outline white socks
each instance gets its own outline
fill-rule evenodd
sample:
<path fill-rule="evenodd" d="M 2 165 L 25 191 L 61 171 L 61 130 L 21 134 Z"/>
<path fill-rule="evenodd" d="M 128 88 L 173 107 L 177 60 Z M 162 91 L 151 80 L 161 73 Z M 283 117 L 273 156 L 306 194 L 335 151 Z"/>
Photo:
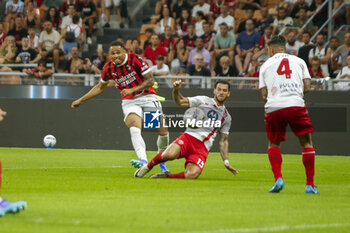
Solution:
<path fill-rule="evenodd" d="M 141 160 L 147 161 L 146 148 L 146 146 L 141 134 L 141 129 L 140 129 L 136 127 L 130 127 L 129 130 L 130 130 L 131 140 L 135 151 L 140 161 Z"/>
<path fill-rule="evenodd" d="M 159 135 L 157 140 L 158 152 L 158 153 L 165 150 L 167 147 L 169 143 L 169 133 L 165 136 L 161 136 Z"/>
<path fill-rule="evenodd" d="M 147 161 L 146 146 L 141 134 L 141 129 L 140 129 L 136 127 L 130 127 L 129 129 L 130 131 L 131 139 L 133 146 L 133 147 L 140 161 L 141 160 Z M 160 151 L 164 151 L 167 147 L 169 143 L 169 134 L 165 135 L 167 136 L 158 136 L 157 142 L 158 150 L 158 154 Z"/>

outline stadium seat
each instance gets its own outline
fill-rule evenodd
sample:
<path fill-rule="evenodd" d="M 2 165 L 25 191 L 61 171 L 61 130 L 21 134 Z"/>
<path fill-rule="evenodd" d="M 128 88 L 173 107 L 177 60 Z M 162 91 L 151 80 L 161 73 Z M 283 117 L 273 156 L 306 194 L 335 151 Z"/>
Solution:
<path fill-rule="evenodd" d="M 253 18 L 258 20 L 261 19 L 262 15 L 261 17 L 261 11 L 260 10 L 256 10 L 254 13 L 254 14 Z"/>
<path fill-rule="evenodd" d="M 246 19 L 246 11 L 241 9 L 235 9 L 234 16 L 235 20 Z"/>

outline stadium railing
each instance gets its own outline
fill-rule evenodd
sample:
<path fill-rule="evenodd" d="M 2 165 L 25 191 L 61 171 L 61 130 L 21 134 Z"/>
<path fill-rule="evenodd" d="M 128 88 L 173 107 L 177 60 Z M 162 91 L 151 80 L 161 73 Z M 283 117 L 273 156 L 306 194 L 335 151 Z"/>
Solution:
<path fill-rule="evenodd" d="M 34 85 L 44 85 L 67 86 L 92 86 L 98 83 L 101 76 L 93 74 L 80 74 L 58 73 L 53 74 L 50 78 L 42 80 L 37 79 L 31 75 L 21 72 L 0 72 L 0 84 L 11 84 Z M 184 88 L 194 88 L 209 89 L 213 88 L 216 81 L 220 79 L 223 79 L 228 81 L 233 89 L 258 89 L 259 78 L 253 77 L 214 77 L 192 76 L 156 76 L 155 78 L 160 88 L 172 88 L 172 81 L 181 79 L 185 83 Z M 326 91 L 339 90 L 350 90 L 350 80 L 346 79 L 331 79 L 327 77 L 322 79 L 311 79 L 311 86 L 313 90 L 322 90 Z M 18 77 L 18 82 L 11 83 L 12 77 Z"/>
<path fill-rule="evenodd" d="M 309 18 L 308 19 L 301 28 L 302 29 L 304 29 L 314 18 L 323 8 L 326 4 L 329 4 L 333 2 L 329 0 L 327 0 L 323 2 L 320 7 L 316 9 L 315 13 Z M 331 9 L 332 11 L 332 6 Z"/>
<path fill-rule="evenodd" d="M 334 33 L 333 36 L 337 36 L 339 33 L 343 31 L 343 29 L 349 29 L 350 27 L 350 25 L 344 25 L 340 26 Z M 330 41 L 329 40 L 325 43 L 325 47 L 327 47 L 329 45 Z"/>
<path fill-rule="evenodd" d="M 296 30 L 301 28 L 297 27 L 289 26 L 284 26 L 286 27 L 283 27 L 279 34 L 280 35 L 284 35 L 284 32 L 288 29 Z"/>
<path fill-rule="evenodd" d="M 0 64 L 0 68 L 4 67 L 15 68 L 33 68 L 37 67 L 37 64 Z M 54 69 L 54 64 L 52 63 L 47 63 L 46 66 L 51 69 L 52 69 L 54 73 L 55 70 Z"/>
<path fill-rule="evenodd" d="M 323 28 L 327 26 L 328 24 L 328 39 L 326 40 L 329 40 L 331 36 L 332 36 L 334 32 L 333 30 L 333 26 L 332 21 L 335 16 L 340 10 L 345 9 L 345 6 L 350 5 L 350 3 L 348 2 L 343 2 L 332 14 L 332 7 L 331 3 L 328 5 L 331 5 L 331 7 L 328 8 L 328 18 L 325 22 L 311 38 L 310 41 L 314 41 L 314 40 L 318 34 L 322 32 Z M 316 15 L 315 13 L 313 16 Z M 331 0 L 326 1 L 327 2 Z M 320 7 L 321 9 L 323 8 L 321 7 Z"/>

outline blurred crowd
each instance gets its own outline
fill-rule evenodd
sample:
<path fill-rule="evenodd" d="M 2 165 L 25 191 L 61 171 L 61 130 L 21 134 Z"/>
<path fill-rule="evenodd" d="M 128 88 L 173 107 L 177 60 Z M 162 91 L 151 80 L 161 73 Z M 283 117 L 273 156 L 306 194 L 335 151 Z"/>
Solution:
<path fill-rule="evenodd" d="M 322 6 L 324 0 L 287 0 L 283 1 L 267 0 L 215 0 L 211 1 L 201 0 L 193 1 L 179 0 L 171 2 L 170 0 L 159 0 L 155 7 L 155 14 L 148 19 L 144 19 L 145 24 L 141 27 L 141 43 L 143 50 L 137 50 L 152 65 L 156 66 L 155 70 L 162 70 L 161 75 L 221 76 L 248 77 L 259 77 L 259 67 L 269 58 L 267 46 L 267 42 L 273 35 L 282 34 L 286 39 L 287 53 L 299 56 L 308 64 L 310 74 L 313 78 L 338 77 L 348 78 L 349 74 L 341 76 L 343 67 L 350 66 L 347 62 L 350 49 L 350 33 L 344 33 L 338 37 L 334 36 L 327 42 L 327 27 L 322 28 L 313 42 L 311 38 L 328 19 L 328 3 Z M 336 13 L 334 24 L 335 29 L 345 24 L 350 24 L 350 6 L 346 5 Z M 344 1 L 333 1 L 333 13 Z M 315 16 L 312 20 L 308 20 L 311 16 Z"/>
<path fill-rule="evenodd" d="M 125 41 L 121 34 L 115 39 L 123 42 L 129 51 L 140 55 L 149 63 L 155 75 L 204 76 L 259 77 L 259 67 L 268 59 L 267 41 L 274 35 L 280 34 L 285 35 L 287 52 L 300 57 L 307 63 L 312 78 L 349 78 L 350 60 L 349 56 L 350 46 L 350 33 L 343 31 L 338 37 L 334 36 L 327 40 L 327 27 L 323 28 L 312 42 L 311 38 L 328 19 L 328 4 L 322 5 L 324 0 L 288 0 L 282 1 L 270 0 L 160 0 L 155 5 L 154 15 L 144 20 L 137 39 Z M 123 20 L 125 0 L 24 0 L 1 0 L 0 5 L 0 42 L 1 46 L 0 64 L 27 63 L 37 64 L 37 68 L 31 69 L 13 68 L 2 66 L 1 72 L 22 71 L 41 79 L 47 78 L 54 72 L 100 74 L 104 64 L 108 61 L 108 55 L 103 52 L 108 49 L 99 44 L 93 56 L 82 58 L 81 53 L 86 44 L 91 44 L 99 25 L 105 28 L 110 27 L 110 18 L 111 10 L 116 9 L 120 28 L 124 28 Z M 334 0 L 332 12 L 336 12 L 333 27 L 338 28 L 342 25 L 350 24 L 350 4 L 338 9 L 345 0 Z M 198 81 L 192 80 L 187 86 L 196 85 Z M 47 67 L 47 63 L 53 63 L 51 68 Z"/>

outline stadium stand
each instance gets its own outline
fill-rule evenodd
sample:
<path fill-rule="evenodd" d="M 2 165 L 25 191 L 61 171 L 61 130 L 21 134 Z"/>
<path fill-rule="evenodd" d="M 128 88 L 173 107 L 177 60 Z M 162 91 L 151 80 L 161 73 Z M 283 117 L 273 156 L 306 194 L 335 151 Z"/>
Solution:
<path fill-rule="evenodd" d="M 174 68 L 179 69 L 178 62 L 174 61 L 176 52 L 176 42 L 183 37 L 186 48 L 195 46 L 195 36 L 188 37 L 188 25 L 198 23 L 194 27 L 194 34 L 200 35 L 204 32 L 200 25 L 210 26 L 211 33 L 201 36 L 206 46 L 210 43 L 207 39 L 221 33 L 214 30 L 215 19 L 220 16 L 221 5 L 228 5 L 229 15 L 234 18 L 234 35 L 237 43 L 238 36 L 237 29 L 240 28 L 239 32 L 244 31 L 247 18 L 252 18 L 254 23 L 254 32 L 260 33 L 261 40 L 248 50 L 252 55 L 248 69 L 240 72 L 240 78 L 252 78 L 246 83 L 256 82 L 258 77 L 258 70 L 254 70 L 267 58 L 266 39 L 271 35 L 265 35 L 265 28 L 271 25 L 275 34 L 279 33 L 285 36 L 288 42 L 287 47 L 290 52 L 298 56 L 304 43 L 303 35 L 306 30 L 312 33 L 310 46 L 318 46 L 316 35 L 323 35 L 324 45 L 318 47 L 326 50 L 324 54 L 330 53 L 326 60 L 315 52 L 313 56 L 320 58 L 321 67 L 328 66 L 329 72 L 324 72 L 331 80 L 326 82 L 331 82 L 346 65 L 347 53 L 350 49 L 350 39 L 345 35 L 350 27 L 350 5 L 348 1 L 314 0 L 301 0 L 294 3 L 287 3 L 275 0 L 240 1 L 224 0 L 212 1 L 208 0 L 195 2 L 184 0 L 175 1 L 159 0 L 134 0 L 122 1 L 120 6 L 123 22 L 120 22 L 115 10 L 111 10 L 111 17 L 108 28 L 106 24 L 106 13 L 104 1 L 90 0 L 64 0 L 59 4 L 54 1 L 44 1 L 46 5 L 40 5 L 41 1 L 24 0 L 6 1 L 2 5 L 5 12 L 1 12 L 0 37 L 1 50 L 0 63 L 16 63 L 8 54 L 6 36 L 13 35 L 17 42 L 17 47 L 20 48 L 21 38 L 29 33 L 30 37 L 30 47 L 36 50 L 40 57 L 55 65 L 53 80 L 62 79 L 62 74 L 71 55 L 63 54 L 63 44 L 67 39 L 68 29 L 60 26 L 65 16 L 65 24 L 70 25 L 69 18 L 69 5 L 73 4 L 75 13 L 70 14 L 71 19 L 76 12 L 82 19 L 79 24 L 84 31 L 83 43 L 78 45 L 82 62 L 87 57 L 93 69 L 80 69 L 79 75 L 96 75 L 95 82 L 97 82 L 99 74 L 107 57 L 109 43 L 115 40 L 122 40 L 130 51 L 143 55 L 146 47 L 145 42 L 153 32 L 164 38 L 163 32 L 167 25 L 171 28 L 171 36 L 167 35 L 166 38 L 175 38 L 168 50 L 169 55 L 166 63 L 171 71 Z M 46 31 L 44 21 L 51 21 L 54 29 L 62 36 L 63 31 L 66 35 L 50 47 L 46 41 L 50 32 L 46 33 L 44 38 L 40 38 L 41 31 Z M 211 57 L 209 72 L 216 75 L 215 70 L 220 69 L 220 57 L 231 55 L 231 51 L 237 56 L 236 44 L 234 50 Z M 183 9 L 189 9 L 189 18 L 184 21 L 180 19 L 184 13 Z M 181 70 L 186 72 L 190 63 L 181 62 Z M 81 85 L 91 84 L 90 78 L 81 78 Z M 85 18 L 92 14 L 86 11 L 96 11 L 97 17 L 90 19 Z M 230 70 L 237 70 L 236 62 L 231 61 Z M 98 67 L 93 65 L 95 57 L 105 57 L 106 59 L 97 59 Z M 3 67 L 2 72 L 20 72 L 20 69 L 14 71 Z M 339 41 L 330 47 L 332 36 Z M 201 13 L 193 15 L 192 9 L 199 9 Z M 104 55 L 97 56 L 97 50 L 104 50 Z M 43 50 L 47 45 L 50 51 L 45 55 Z M 210 54 L 215 53 L 214 45 L 210 47 Z M 303 13 L 302 20 L 299 20 L 299 12 Z M 332 87 L 332 82 L 322 87 Z M 9 75 L 3 75 L 0 79 L 6 79 Z M 247 89 L 257 86 L 248 84 Z M 299 55 L 305 58 L 305 51 Z M 13 82 L 17 84 L 24 84 L 27 82 Z M 136 45 L 131 42 L 138 39 Z M 205 88 L 209 85 L 198 85 Z M 25 77 L 22 74 L 15 77 Z M 175 21 L 175 30 L 172 24 Z M 207 80 L 203 83 L 212 83 Z M 1 83 L 14 83 L 3 81 Z M 164 19 L 163 12 L 167 15 Z M 209 11 L 207 6 L 211 6 Z M 305 62 L 310 63 L 310 59 Z M 310 71 L 312 67 L 309 63 Z M 253 73 L 255 77 L 250 77 Z M 36 58 L 35 63 L 39 62 Z"/>

